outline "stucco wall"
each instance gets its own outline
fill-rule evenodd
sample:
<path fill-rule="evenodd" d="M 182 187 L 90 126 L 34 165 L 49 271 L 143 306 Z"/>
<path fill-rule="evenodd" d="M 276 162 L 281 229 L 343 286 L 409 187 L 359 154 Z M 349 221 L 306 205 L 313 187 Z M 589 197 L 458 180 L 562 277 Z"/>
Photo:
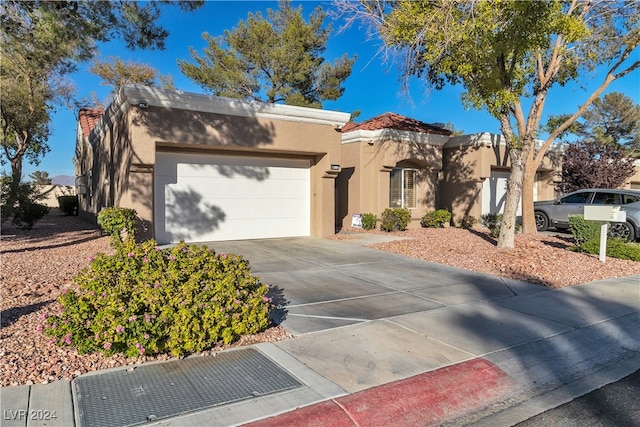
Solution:
<path fill-rule="evenodd" d="M 419 227 L 419 221 L 427 211 L 435 210 L 436 203 L 438 174 L 442 166 L 441 146 L 415 141 L 407 140 L 397 141 L 387 139 L 383 140 L 360 141 L 342 144 L 342 160 L 343 168 L 337 180 L 337 195 L 339 202 L 337 209 L 337 221 L 343 228 L 351 226 L 353 214 L 374 213 L 379 219 L 385 209 L 389 207 L 390 172 L 397 167 L 418 169 L 416 192 L 416 207 L 411 209 L 412 217 L 411 227 Z"/>
<path fill-rule="evenodd" d="M 635 168 L 636 166 L 635 174 L 630 177 L 625 183 L 626 184 L 622 187 L 624 188 L 629 189 L 635 189 L 640 190 L 640 161 L 635 161 Z"/>
<path fill-rule="evenodd" d="M 491 176 L 491 171 L 509 171 L 511 166 L 508 150 L 500 135 L 482 133 L 452 137 L 443 149 L 443 177 L 439 186 L 439 196 L 438 207 L 452 211 L 452 220 L 456 223 L 463 217 L 467 215 L 479 218 L 482 212 L 482 189 L 483 181 Z M 555 186 L 560 177 L 561 165 L 561 152 L 551 150 L 547 152 L 537 173 L 537 200 L 550 200 L 556 197 Z"/>

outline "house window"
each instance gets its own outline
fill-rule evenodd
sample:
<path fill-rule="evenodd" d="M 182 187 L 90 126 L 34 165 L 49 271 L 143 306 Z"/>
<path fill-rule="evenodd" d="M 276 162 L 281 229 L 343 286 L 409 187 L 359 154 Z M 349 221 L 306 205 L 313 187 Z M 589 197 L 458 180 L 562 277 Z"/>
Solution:
<path fill-rule="evenodd" d="M 416 181 L 417 169 L 408 169 L 396 168 L 391 171 L 390 178 L 390 193 L 389 206 L 391 207 L 416 208 Z"/>

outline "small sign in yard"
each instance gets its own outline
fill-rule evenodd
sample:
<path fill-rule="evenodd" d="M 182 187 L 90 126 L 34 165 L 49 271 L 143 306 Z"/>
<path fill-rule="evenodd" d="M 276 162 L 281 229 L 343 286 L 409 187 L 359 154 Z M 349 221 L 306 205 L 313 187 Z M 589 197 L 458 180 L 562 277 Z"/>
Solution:
<path fill-rule="evenodd" d="M 358 228 L 362 228 L 362 218 L 361 214 L 353 214 L 352 217 L 352 227 Z"/>

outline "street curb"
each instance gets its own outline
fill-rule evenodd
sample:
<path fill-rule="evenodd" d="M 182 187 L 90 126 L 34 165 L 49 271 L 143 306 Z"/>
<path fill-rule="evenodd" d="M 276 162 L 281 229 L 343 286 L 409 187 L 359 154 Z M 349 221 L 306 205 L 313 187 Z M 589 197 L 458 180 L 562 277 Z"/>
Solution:
<path fill-rule="evenodd" d="M 539 414 L 559 406 L 623 378 L 638 370 L 640 366 L 640 354 L 634 354 L 629 358 L 619 361 L 615 366 L 606 367 L 601 370 L 591 373 L 587 376 L 566 384 L 560 387 L 516 405 L 490 415 L 475 422 L 471 425 L 479 427 L 492 427 L 498 425 L 515 425 Z"/>
<path fill-rule="evenodd" d="M 302 425 L 319 427 L 350 426 L 371 426 L 394 425 L 395 427 L 423 425 L 435 425 L 449 419 L 459 417 L 506 398 L 515 389 L 515 382 L 497 366 L 484 359 L 474 359 L 359 392 L 354 394 L 333 399 L 245 425 L 251 427 L 296 426 Z"/>

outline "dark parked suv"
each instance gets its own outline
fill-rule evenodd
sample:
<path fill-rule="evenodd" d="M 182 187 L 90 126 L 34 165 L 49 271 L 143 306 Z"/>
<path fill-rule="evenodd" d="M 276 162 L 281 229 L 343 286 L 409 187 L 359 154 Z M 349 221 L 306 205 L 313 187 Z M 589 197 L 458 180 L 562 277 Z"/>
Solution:
<path fill-rule="evenodd" d="M 536 227 L 540 231 L 544 231 L 551 227 L 558 229 L 565 229 L 569 228 L 568 215 L 583 214 L 585 205 L 616 205 L 626 212 L 626 223 L 610 223 L 609 236 L 622 238 L 632 241 L 640 236 L 640 191 L 634 190 L 600 189 L 587 189 L 573 192 L 553 201 L 542 201 L 534 203 Z"/>

